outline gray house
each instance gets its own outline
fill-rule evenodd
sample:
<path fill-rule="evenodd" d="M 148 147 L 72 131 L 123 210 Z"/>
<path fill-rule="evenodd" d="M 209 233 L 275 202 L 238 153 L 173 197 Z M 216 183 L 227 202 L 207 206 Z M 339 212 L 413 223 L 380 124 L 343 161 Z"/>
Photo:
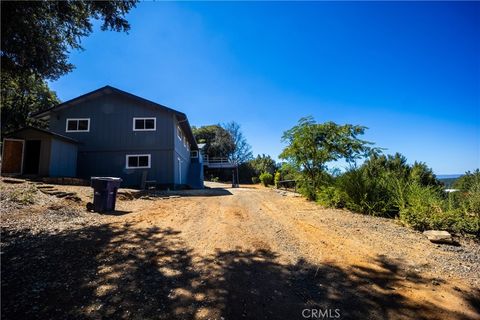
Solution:
<path fill-rule="evenodd" d="M 203 171 L 202 158 L 187 118 L 185 114 L 167 107 L 109 86 L 106 86 L 33 115 L 35 118 L 47 120 L 49 124 L 49 130 L 42 133 L 50 136 L 52 140 L 60 140 L 64 145 L 61 150 L 43 147 L 45 143 L 40 142 L 41 147 L 29 152 L 28 145 L 30 140 L 40 140 L 40 130 L 34 129 L 27 133 L 24 129 L 7 136 L 10 139 L 24 140 L 22 163 L 33 162 L 31 153 L 35 153 L 34 159 L 48 158 L 49 171 L 40 170 L 42 162 L 30 164 L 30 167 L 38 165 L 38 174 L 54 176 L 71 175 L 88 179 L 93 176 L 114 176 L 123 178 L 122 186 L 140 186 L 147 181 L 158 186 L 174 188 L 182 187 L 203 188 Z M 8 162 L 9 152 L 3 151 L 4 163 Z M 56 157 L 61 160 L 55 159 L 54 153 L 60 153 Z M 58 165 L 63 170 L 55 170 Z M 77 160 L 72 162 L 72 156 Z M 4 140 L 4 150 L 6 145 Z"/>

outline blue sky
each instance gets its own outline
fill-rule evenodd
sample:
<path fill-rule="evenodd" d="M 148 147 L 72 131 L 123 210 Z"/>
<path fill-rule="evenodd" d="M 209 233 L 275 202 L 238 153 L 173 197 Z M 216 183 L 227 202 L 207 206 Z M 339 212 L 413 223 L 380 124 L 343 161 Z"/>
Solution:
<path fill-rule="evenodd" d="M 67 100 L 107 84 L 185 112 L 194 126 L 235 121 L 240 124 L 255 154 L 265 153 L 277 158 L 283 146 L 280 140 L 283 131 L 291 127 L 303 116 L 312 115 L 318 121 L 359 124 L 369 127 L 365 137 L 389 153 L 400 152 L 411 161 L 424 161 L 438 174 L 454 174 L 480 167 L 480 36 L 480 3 L 386 2 L 301 2 L 260 2 L 197 3 L 148 2 L 140 4 L 127 15 L 132 30 L 128 33 L 102 32 L 97 28 L 91 36 L 83 39 L 84 51 L 73 51 L 69 59 L 77 67 L 73 72 L 50 84 L 62 100 Z"/>

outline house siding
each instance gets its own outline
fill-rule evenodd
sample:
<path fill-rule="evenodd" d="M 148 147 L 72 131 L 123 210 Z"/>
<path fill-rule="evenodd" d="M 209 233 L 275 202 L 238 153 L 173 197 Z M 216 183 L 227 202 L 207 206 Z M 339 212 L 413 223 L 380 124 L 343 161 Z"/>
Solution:
<path fill-rule="evenodd" d="M 173 155 L 174 163 L 174 176 L 176 185 L 185 185 L 189 184 L 190 155 L 190 153 L 183 143 L 183 137 L 184 135 L 182 131 L 182 141 L 178 137 L 178 128 L 179 122 L 173 116 L 173 120 L 175 124 L 174 129 L 174 151 Z M 181 176 L 180 173 L 180 169 L 181 167 Z M 180 159 L 180 164 L 178 160 L 178 159 Z"/>
<path fill-rule="evenodd" d="M 161 109 L 128 97 L 113 93 L 105 95 L 99 95 L 59 110 L 50 112 L 50 130 L 79 141 L 77 176 L 88 179 L 92 176 L 114 176 L 123 178 L 122 186 L 140 186 L 143 172 L 147 171 L 147 180 L 154 180 L 157 184 L 168 185 L 175 185 L 180 183 L 176 163 L 177 153 L 185 162 L 185 177 L 187 177 L 189 158 L 189 153 L 182 145 L 178 145 L 179 140 L 176 136 L 176 118 L 173 112 Z M 151 166 L 147 169 L 126 169 L 126 158 L 127 154 L 151 154 Z M 90 125 L 89 132 L 66 132 L 66 122 L 68 118 L 90 118 Z M 156 131 L 133 131 L 133 117 L 156 117 Z M 188 178 L 184 178 L 185 183 Z"/>
<path fill-rule="evenodd" d="M 53 177 L 76 177 L 77 157 L 77 146 L 73 144 L 69 143 L 56 139 L 52 139 L 51 141 L 50 162 L 49 175 Z"/>

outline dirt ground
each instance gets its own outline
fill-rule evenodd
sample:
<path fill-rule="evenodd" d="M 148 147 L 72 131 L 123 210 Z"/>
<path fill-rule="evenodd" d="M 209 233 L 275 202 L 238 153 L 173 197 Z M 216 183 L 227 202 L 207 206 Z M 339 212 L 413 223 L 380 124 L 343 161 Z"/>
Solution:
<path fill-rule="evenodd" d="M 17 207 L 2 206 L 2 317 L 6 319 L 38 318 L 87 319 L 117 318 L 128 319 L 446 319 L 480 319 L 480 250 L 477 242 L 461 240 L 460 246 L 436 245 L 429 242 L 422 234 L 401 226 L 394 221 L 323 208 L 291 193 L 259 187 L 230 188 L 220 184 L 210 184 L 211 189 L 180 192 L 161 192 L 144 195 L 126 189 L 117 204 L 117 212 L 102 215 L 84 211 L 84 204 L 92 199 L 89 187 L 57 186 L 64 191 L 76 191 L 82 202 L 74 203 L 39 194 L 40 204 Z"/>

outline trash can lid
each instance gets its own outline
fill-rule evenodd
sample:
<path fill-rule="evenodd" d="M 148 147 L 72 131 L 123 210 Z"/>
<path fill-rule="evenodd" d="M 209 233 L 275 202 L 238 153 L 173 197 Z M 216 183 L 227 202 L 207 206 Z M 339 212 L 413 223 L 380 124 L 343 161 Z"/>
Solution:
<path fill-rule="evenodd" d="M 115 177 L 91 177 L 91 180 L 95 180 L 112 181 L 117 181 L 121 182 L 122 180 L 121 178 Z"/>

